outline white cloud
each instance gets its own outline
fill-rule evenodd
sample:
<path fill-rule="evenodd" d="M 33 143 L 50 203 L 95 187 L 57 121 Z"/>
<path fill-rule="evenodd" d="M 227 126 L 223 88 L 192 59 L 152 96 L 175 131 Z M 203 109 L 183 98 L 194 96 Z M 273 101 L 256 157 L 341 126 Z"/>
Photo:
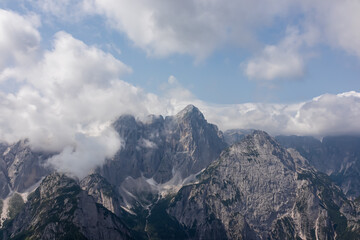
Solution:
<path fill-rule="evenodd" d="M 45 52 L 43 59 L 30 74 L 32 75 L 29 80 L 35 87 L 45 89 L 56 95 L 77 95 L 84 87 L 93 86 L 104 90 L 110 86 L 112 81 L 116 80 L 120 76 L 126 73 L 131 73 L 131 68 L 127 66 L 120 61 L 116 59 L 110 54 L 104 52 L 95 47 L 90 47 L 79 40 L 73 38 L 71 35 L 64 32 L 58 32 L 55 36 L 53 49 L 49 51 Z"/>
<path fill-rule="evenodd" d="M 287 36 L 277 45 L 267 45 L 263 50 L 260 55 L 248 61 L 244 66 L 245 70 L 245 74 L 251 79 L 260 80 L 269 80 L 286 79 L 300 77 L 304 74 L 304 61 L 303 56 L 299 53 L 300 48 L 303 44 L 302 35 L 301 37 L 296 29 L 290 28 L 287 32 Z"/>
<path fill-rule="evenodd" d="M 321 136 L 329 134 L 329 135 L 348 134 L 360 134 L 360 127 L 358 123 L 358 120 L 360 116 L 360 94 L 353 91 L 336 95 L 329 94 L 325 94 L 313 99 L 312 101 L 307 102 L 298 110 L 296 115 L 288 125 L 287 131 L 292 130 L 294 133 L 306 135 L 316 135 Z"/>
<path fill-rule="evenodd" d="M 227 43 L 238 46 L 247 46 L 253 44 L 255 37 L 255 33 L 259 26 L 270 24 L 274 17 L 286 11 L 291 1 L 284 0 L 276 1 L 266 1 L 262 0 L 250 1 L 222 1 L 218 0 L 208 1 L 195 1 L 191 0 L 177 1 L 171 1 L 157 0 L 153 1 L 139 0 L 84 0 L 84 8 L 86 12 L 100 14 L 106 17 L 110 25 L 114 28 L 124 33 L 133 41 L 135 45 L 145 50 L 149 55 L 162 57 L 177 53 L 193 55 L 197 61 L 205 58 L 215 50 Z"/>
<path fill-rule="evenodd" d="M 235 104 L 223 105 L 210 104 L 200 100 L 193 96 L 190 91 L 184 88 L 177 81 L 176 84 L 171 84 L 164 88 L 166 98 L 161 101 L 167 102 L 166 109 L 163 109 L 163 113 L 171 114 L 175 114 L 189 104 L 193 104 L 201 110 L 209 122 L 216 124 L 222 130 L 237 128 L 244 129 L 259 129 L 264 130 L 274 135 L 284 134 L 285 135 L 310 135 L 318 137 L 322 137 L 328 135 L 355 134 L 360 134 L 360 126 L 357 119 L 360 119 L 360 93 L 354 91 L 337 94 L 325 94 L 317 97 L 309 101 L 290 104 L 256 103 Z M 175 77 L 170 78 L 175 80 Z"/>
<path fill-rule="evenodd" d="M 221 129 L 242 128 L 250 128 L 261 129 L 275 135 L 281 134 L 288 135 L 296 134 L 297 135 L 310 135 L 320 137 L 328 135 L 355 134 L 360 134 L 360 127 L 357 119 L 360 119 L 360 93 L 353 91 L 335 95 L 333 94 L 325 94 L 306 102 L 294 104 L 267 104 L 253 103 L 223 106 L 210 106 L 205 103 L 200 104 L 199 106 L 209 121 L 218 124 Z"/>
<path fill-rule="evenodd" d="M 16 34 L 0 35 L 2 47 L 11 46 L 15 50 L 6 52 L 6 59 L 2 58 L 4 67 L 0 69 L 0 74 L 4 81 L 20 81 L 19 89 L 12 93 L 0 92 L 0 140 L 10 142 L 14 142 L 20 139 L 29 138 L 32 149 L 53 152 L 60 152 L 60 154 L 51 159 L 50 163 L 59 169 L 83 176 L 90 169 L 102 163 L 106 157 L 113 155 L 121 146 L 121 142 L 117 134 L 110 125 L 120 114 L 127 113 L 139 115 L 149 114 L 151 106 L 156 106 L 154 111 L 162 105 L 158 103 L 157 96 L 145 93 L 140 89 L 120 80 L 120 77 L 131 72 L 131 68 L 107 53 L 95 47 L 87 45 L 81 41 L 64 32 L 57 33 L 54 37 L 52 50 L 38 50 L 37 56 L 23 64 L 21 54 L 25 55 L 35 49 L 40 49 L 40 36 L 35 25 L 26 22 L 24 17 L 9 11 L 2 10 L 0 17 L 5 24 L 0 24 L 0 32 L 5 33 L 11 32 L 8 28 L 9 21 L 15 20 L 14 24 L 20 28 L 14 30 Z M 13 70 L 12 74 L 3 74 L 11 68 Z M 25 37 L 29 37 L 29 41 L 23 41 Z"/>
<path fill-rule="evenodd" d="M 11 76 L 14 72 L 13 68 L 20 65 L 25 66 L 32 62 L 38 53 L 38 47 L 41 39 L 40 34 L 36 28 L 38 27 L 40 23 L 38 18 L 36 15 L 22 16 L 14 12 L 0 9 L 0 51 L 1 55 L 0 60 L 0 83 L 7 77 Z"/>
<path fill-rule="evenodd" d="M 109 25 L 120 32 L 125 34 L 136 46 L 145 50 L 150 56 L 163 57 L 173 54 L 187 54 L 195 57 L 196 61 L 200 61 L 208 56 L 214 51 L 226 45 L 254 49 L 260 39 L 259 30 L 264 29 L 282 21 L 292 22 L 299 28 L 310 27 L 320 33 L 316 37 L 317 42 L 339 48 L 360 58 L 360 33 L 358 29 L 360 2 L 356 0 L 346 0 L 342 1 L 334 0 L 325 1 L 321 0 L 299 0 L 295 1 L 285 0 L 268 1 L 264 0 L 235 0 L 229 1 L 213 0 L 209 1 L 205 0 L 196 1 L 192 0 L 175 1 L 157 0 L 150 1 L 144 0 L 88 0 L 66 1 L 47 0 L 32 2 L 43 11 L 67 21 L 70 13 L 70 19 L 83 17 L 90 14 L 96 14 L 104 16 Z M 251 77 L 258 65 L 267 65 L 269 72 L 265 77 L 276 76 L 285 77 L 289 76 L 289 68 L 294 69 L 298 77 L 303 69 L 303 58 L 301 53 L 286 45 L 275 46 L 262 42 L 268 46 L 264 49 L 262 61 L 251 63 L 248 72 Z M 284 67 L 284 61 L 290 60 L 289 67 Z"/>
<path fill-rule="evenodd" d="M 346 0 L 342 1 L 332 0 L 327 1 L 317 0 L 316 1 L 308 0 L 301 2 L 305 13 L 307 23 L 312 25 L 318 29 L 321 34 L 323 43 L 343 50 L 352 55 L 354 55 L 360 58 L 360 32 L 358 31 L 359 27 L 360 17 L 359 13 L 360 11 L 360 2 L 357 0 Z"/>
<path fill-rule="evenodd" d="M 101 166 L 104 158 L 111 158 L 116 152 L 123 144 L 118 137 L 114 131 L 108 130 L 101 132 L 101 135 L 97 136 L 88 136 L 83 134 L 77 133 L 75 136 L 75 146 L 66 146 L 60 154 L 56 155 L 48 160 L 48 164 L 53 166 L 60 171 L 65 172 L 71 173 L 75 175 L 81 179 L 97 166 Z"/>

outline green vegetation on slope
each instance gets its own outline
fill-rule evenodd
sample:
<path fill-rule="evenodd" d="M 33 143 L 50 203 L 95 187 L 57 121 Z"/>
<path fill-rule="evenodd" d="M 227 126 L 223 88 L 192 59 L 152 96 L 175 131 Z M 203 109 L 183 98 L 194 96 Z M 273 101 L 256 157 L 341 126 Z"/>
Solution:
<path fill-rule="evenodd" d="M 167 206 L 168 206 L 171 199 L 172 198 L 168 197 L 167 198 L 159 200 L 157 204 L 152 207 L 151 211 L 151 215 L 148 217 L 147 232 L 151 240 L 152 239 L 186 239 L 187 235 L 184 229 L 175 218 L 171 217 L 166 211 Z"/>
<path fill-rule="evenodd" d="M 13 219 L 21 210 L 24 205 L 24 201 L 20 194 L 15 193 L 11 198 L 9 201 L 8 215 L 9 219 Z"/>

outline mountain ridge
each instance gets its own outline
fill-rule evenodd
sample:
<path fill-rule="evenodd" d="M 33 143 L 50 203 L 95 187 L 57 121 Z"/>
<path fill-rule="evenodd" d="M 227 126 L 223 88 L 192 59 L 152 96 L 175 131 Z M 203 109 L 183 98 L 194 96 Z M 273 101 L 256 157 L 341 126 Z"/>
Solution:
<path fill-rule="evenodd" d="M 112 158 L 107 160 L 104 165 L 96 169 L 83 179 L 73 180 L 62 174 L 54 173 L 45 178 L 37 189 L 29 197 L 17 215 L 5 222 L 0 234 L 0 238 L 5 239 L 21 236 L 34 236 L 50 240 L 54 234 L 66 235 L 69 229 L 79 238 L 94 239 L 101 239 L 101 234 L 108 234 L 109 239 L 116 236 L 124 238 L 147 239 L 326 239 L 360 239 L 360 206 L 358 202 L 349 200 L 327 175 L 316 170 L 311 159 L 304 158 L 306 151 L 299 152 L 285 144 L 261 130 L 233 130 L 222 133 L 215 125 L 208 123 L 203 114 L 191 104 L 174 116 L 162 116 L 150 115 L 141 121 L 130 115 L 122 115 L 112 124 L 126 145 Z M 19 142 L 11 147 L 5 144 L 0 145 L 0 159 L 2 172 L 9 169 L 6 164 L 19 166 L 19 174 L 15 174 L 19 186 L 28 181 L 32 166 L 37 167 L 47 159 L 42 153 L 33 153 L 31 149 Z M 37 170 L 34 179 L 41 178 L 51 172 L 48 168 L 46 173 Z M 49 216 L 45 216 L 43 212 L 50 212 Z M 105 230 L 109 227 L 117 231 Z M 86 213 L 91 213 L 92 219 Z M 11 153 L 8 158 L 6 152 Z M 2 194 L 7 195 L 5 189 Z"/>

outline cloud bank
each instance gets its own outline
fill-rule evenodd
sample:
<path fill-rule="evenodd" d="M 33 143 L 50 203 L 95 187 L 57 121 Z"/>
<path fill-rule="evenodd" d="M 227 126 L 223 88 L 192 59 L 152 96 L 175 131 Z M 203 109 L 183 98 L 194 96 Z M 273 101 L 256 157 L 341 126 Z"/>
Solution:
<path fill-rule="evenodd" d="M 141 115 L 150 113 L 144 103 L 150 104 L 158 98 L 121 80 L 121 76 L 131 73 L 131 68 L 109 54 L 93 46 L 89 46 L 65 32 L 59 32 L 54 35 L 51 49 L 41 49 L 40 45 L 41 37 L 37 29 L 38 23 L 28 22 L 28 18 L 10 11 L 0 10 L 0 33 L 10 33 L 1 36 L 0 49 L 5 50 L 0 72 L 2 79 L 1 88 L 10 82 L 18 82 L 18 88 L 11 92 L 0 91 L 0 139 L 9 143 L 15 142 L 20 139 L 29 138 L 31 147 L 36 150 L 60 153 L 49 161 L 52 165 L 63 171 L 70 171 L 79 176 L 84 176 L 88 170 L 102 163 L 106 157 L 111 157 L 122 145 L 121 140 L 111 126 L 112 121 L 121 114 L 126 113 Z M 8 28 L 10 21 L 12 27 Z"/>
<path fill-rule="evenodd" d="M 217 124 L 221 130 L 238 128 L 243 129 L 259 129 L 264 130 L 273 135 L 308 135 L 321 138 L 328 135 L 360 135 L 360 128 L 357 119 L 360 119 L 360 93 L 355 91 L 348 92 L 337 94 L 325 94 L 314 98 L 308 101 L 290 104 L 252 103 L 222 105 L 210 104 L 198 99 L 176 82 L 166 89 L 168 93 L 166 101 L 170 102 L 172 111 L 171 114 L 178 112 L 188 104 L 194 104 L 203 112 L 208 121 Z"/>

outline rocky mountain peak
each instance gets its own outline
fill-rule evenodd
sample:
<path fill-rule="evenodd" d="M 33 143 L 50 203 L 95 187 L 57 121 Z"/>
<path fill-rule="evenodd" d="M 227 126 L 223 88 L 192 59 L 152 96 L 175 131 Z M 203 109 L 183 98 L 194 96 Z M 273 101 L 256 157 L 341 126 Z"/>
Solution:
<path fill-rule="evenodd" d="M 46 168 L 44 164 L 47 158 L 52 155 L 49 153 L 36 152 L 31 149 L 29 145 L 29 141 L 26 139 L 17 142 L 11 145 L 2 144 L 0 155 L 0 197 L 4 198 L 8 195 L 10 191 L 14 191 L 23 192 L 41 180 L 42 177 L 50 173 L 51 169 Z"/>
<path fill-rule="evenodd" d="M 254 131 L 254 133 L 247 136 L 240 142 L 223 151 L 219 159 L 215 161 L 198 176 L 199 182 L 185 186 L 180 190 L 168 209 L 169 214 L 177 219 L 183 225 L 193 230 L 196 238 L 213 239 L 310 239 L 316 235 L 320 239 L 333 239 L 334 235 L 342 236 L 337 239 L 349 239 L 345 234 L 353 234 L 351 229 L 345 229 L 347 224 L 354 224 L 350 221 L 346 222 L 345 214 L 353 211 L 351 206 L 338 189 L 328 180 L 324 174 L 318 173 L 310 168 L 296 168 L 292 154 L 278 144 L 273 138 L 263 131 Z M 214 229 L 222 234 L 214 235 Z M 352 220 L 353 215 L 346 215 Z M 338 228 L 339 224 L 345 226 Z"/>
<path fill-rule="evenodd" d="M 262 153 L 264 155 L 279 155 L 276 153 L 281 153 L 279 152 L 285 153 L 286 151 L 278 144 L 274 138 L 273 138 L 267 133 L 263 131 L 259 130 L 254 130 L 253 133 L 246 136 L 239 142 L 234 144 L 231 148 L 234 149 L 241 149 L 242 153 L 246 153 L 249 154 L 253 151 L 259 152 L 258 153 L 258 154 Z"/>
<path fill-rule="evenodd" d="M 136 121 L 134 116 L 126 114 L 119 117 L 113 124 L 114 128 L 118 131 L 120 131 L 122 129 L 127 129 L 131 130 L 135 128 L 136 128 Z"/>
<path fill-rule="evenodd" d="M 25 239 L 24 235 L 28 239 L 125 239 L 131 239 L 130 233 L 128 229 L 122 221 L 104 207 L 96 203 L 94 199 L 81 189 L 77 182 L 63 174 L 53 173 L 45 178 L 36 191 L 30 195 L 27 202 L 15 218 L 11 221 L 5 222 L 5 226 L 1 232 L 2 239 Z"/>
<path fill-rule="evenodd" d="M 245 139 L 252 139 L 257 143 L 261 145 L 263 145 L 268 142 L 272 144 L 273 145 L 279 146 L 279 145 L 269 134 L 264 131 L 258 130 L 254 130 L 253 133 L 246 136 Z"/>
<path fill-rule="evenodd" d="M 61 188 L 61 192 L 72 191 L 80 191 L 80 187 L 78 185 L 75 180 L 65 175 L 65 174 L 55 172 L 45 177 L 45 178 L 40 185 L 40 197 L 44 199 L 48 198 L 51 196 L 56 196 L 55 192 L 56 194 Z"/>
<path fill-rule="evenodd" d="M 235 144 L 230 148 L 230 152 L 237 156 L 243 156 L 245 155 L 251 157 L 256 157 L 260 161 L 265 161 L 266 164 L 269 164 L 273 159 L 280 160 L 283 165 L 292 170 L 296 169 L 295 168 L 295 164 L 290 154 L 284 148 L 280 146 L 276 140 L 267 133 L 263 131 L 259 130 L 254 130 L 252 134 L 247 135 L 243 140 Z"/>
<path fill-rule="evenodd" d="M 205 118 L 204 116 L 198 108 L 191 104 L 189 105 L 188 105 L 182 110 L 177 114 L 176 113 L 176 118 L 179 119 L 195 119 L 203 121 L 205 120 Z"/>

